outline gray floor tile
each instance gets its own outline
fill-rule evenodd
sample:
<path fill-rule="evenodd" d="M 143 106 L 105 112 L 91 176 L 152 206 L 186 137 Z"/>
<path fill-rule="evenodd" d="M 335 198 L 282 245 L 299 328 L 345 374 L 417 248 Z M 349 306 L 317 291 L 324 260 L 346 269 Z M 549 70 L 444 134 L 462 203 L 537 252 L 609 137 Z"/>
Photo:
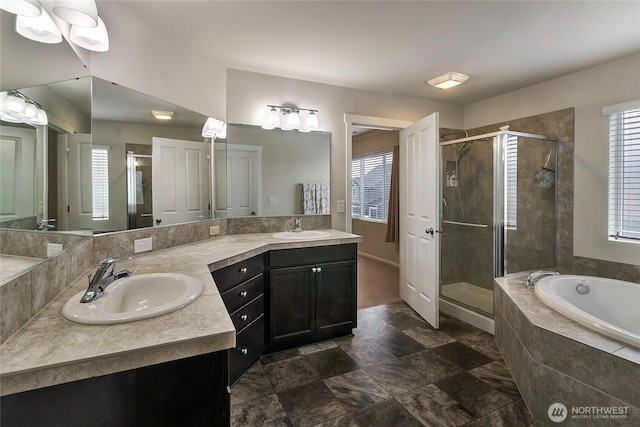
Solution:
<path fill-rule="evenodd" d="M 272 385 L 275 392 L 280 392 L 290 388 L 298 387 L 309 383 L 319 379 L 319 375 L 311 366 L 305 358 L 300 356 L 264 365 L 264 369 L 268 378 Z"/>
<path fill-rule="evenodd" d="M 396 359 L 367 366 L 365 369 L 372 378 L 393 396 L 399 395 L 423 386 L 427 384 L 426 380 L 406 363 L 400 359 Z"/>
<path fill-rule="evenodd" d="M 278 397 L 285 412 L 288 416 L 294 426 L 312 426 L 335 418 L 348 412 L 335 396 L 322 381 L 316 381 L 309 384 L 278 393 Z"/>
<path fill-rule="evenodd" d="M 388 392 L 373 380 L 364 370 L 358 370 L 323 380 L 326 385 L 342 404 L 346 408 L 350 411 L 354 411 L 391 398 Z"/>
<path fill-rule="evenodd" d="M 428 348 L 431 348 L 450 343 L 457 341 L 455 339 L 445 334 L 434 329 L 422 326 L 423 327 L 419 327 L 406 330 L 402 332 L 407 335 L 413 339 L 419 342 L 424 346 Z"/>
<path fill-rule="evenodd" d="M 441 356 L 431 350 L 425 350 L 425 351 L 413 354 L 402 358 L 404 362 L 426 380 L 427 383 L 432 383 L 459 373 L 463 372 L 459 365 L 445 359 Z"/>
<path fill-rule="evenodd" d="M 502 359 L 502 355 L 495 342 L 494 336 L 486 332 L 482 332 L 482 333 L 465 337 L 459 340 L 464 344 L 490 357 L 495 360 L 499 360 Z"/>
<path fill-rule="evenodd" d="M 354 360 L 361 366 L 365 366 L 373 363 L 396 358 L 393 353 L 392 353 L 372 340 L 366 340 L 350 343 L 352 344 L 341 345 L 341 348 Z"/>
<path fill-rule="evenodd" d="M 467 371 L 493 388 L 512 398 L 514 400 L 521 399 L 520 393 L 509 370 L 505 364 L 499 361 L 496 361 Z"/>
<path fill-rule="evenodd" d="M 277 395 L 274 394 L 231 407 L 231 427 L 260 426 L 293 426 L 286 415 L 278 399 Z"/>
<path fill-rule="evenodd" d="M 401 357 L 421 351 L 422 351 L 426 348 L 422 344 L 399 331 L 392 331 L 394 332 L 389 332 L 381 336 L 374 339 L 374 341 L 393 354 L 397 357 Z"/>
<path fill-rule="evenodd" d="M 435 385 L 431 384 L 426 386 L 412 391 L 396 397 L 397 401 L 425 426 L 458 426 L 466 424 L 475 417 L 462 407 L 445 393 L 440 390 Z"/>
<path fill-rule="evenodd" d="M 493 359 L 459 342 L 456 342 L 448 344 L 431 349 L 435 352 L 439 354 L 444 358 L 459 365 L 463 370 L 467 370 L 493 362 Z"/>
<path fill-rule="evenodd" d="M 476 417 L 482 416 L 511 403 L 515 400 L 503 394 L 467 372 L 458 375 L 444 379 L 435 383 L 438 388 L 460 404 L 464 408 Z"/>
<path fill-rule="evenodd" d="M 401 405 L 395 399 L 391 399 L 372 406 L 352 413 L 350 416 L 358 426 L 373 426 L 396 427 L 419 427 L 423 425 L 415 418 Z"/>
<path fill-rule="evenodd" d="M 313 427 L 359 427 L 350 417 L 349 415 L 345 415 L 338 417 L 328 421 L 318 424 Z"/>
<path fill-rule="evenodd" d="M 523 401 L 519 400 L 511 404 L 499 409 L 473 421 L 466 426 L 471 427 L 510 427 L 514 426 L 523 427 L 533 427 L 536 425 L 527 408 Z"/>
<path fill-rule="evenodd" d="M 231 399 L 231 406 L 235 405 L 276 393 L 267 377 L 263 367 L 260 363 L 257 363 L 252 366 L 232 388 Z"/>
<path fill-rule="evenodd" d="M 360 366 L 339 347 L 335 347 L 321 351 L 308 354 L 303 356 L 316 371 L 322 379 L 328 378 L 333 376 L 360 369 Z"/>
<path fill-rule="evenodd" d="M 448 318 L 440 323 L 439 331 L 448 335 L 458 340 L 469 336 L 479 334 L 483 332 L 483 331 L 475 327 L 457 319 L 452 318 Z"/>

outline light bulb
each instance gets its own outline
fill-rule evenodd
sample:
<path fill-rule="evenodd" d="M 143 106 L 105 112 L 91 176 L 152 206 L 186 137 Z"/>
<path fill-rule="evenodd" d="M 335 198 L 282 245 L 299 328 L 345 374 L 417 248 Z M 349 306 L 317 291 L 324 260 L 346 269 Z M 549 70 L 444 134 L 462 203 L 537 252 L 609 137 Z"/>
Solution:
<path fill-rule="evenodd" d="M 38 108 L 33 104 L 29 102 L 28 102 L 26 103 L 25 104 L 25 108 L 23 114 L 26 119 L 29 120 L 35 117 L 37 113 Z"/>
<path fill-rule="evenodd" d="M 98 25 L 93 28 L 87 28 L 75 25 L 71 26 L 70 38 L 73 43 L 85 49 L 98 52 L 104 52 L 109 50 L 109 39 L 106 27 L 102 19 L 98 17 Z"/>
<path fill-rule="evenodd" d="M 285 118 L 286 125 L 281 129 L 286 130 L 298 129 L 300 126 L 300 119 L 299 115 L 297 111 L 291 111 Z"/>
<path fill-rule="evenodd" d="M 19 97 L 14 95 L 9 95 L 5 103 L 5 109 L 8 113 L 12 113 L 23 114 L 26 107 L 26 103 L 23 99 Z"/>
<path fill-rule="evenodd" d="M 307 117 L 306 120 L 306 125 L 305 127 L 310 130 L 316 130 L 320 127 L 319 126 L 318 118 L 314 111 L 311 111 Z"/>
<path fill-rule="evenodd" d="M 34 125 L 47 125 L 48 123 L 48 119 L 45 111 L 41 109 L 37 109 L 36 115 L 28 122 Z"/>
<path fill-rule="evenodd" d="M 266 117 L 265 123 L 262 126 L 263 129 L 270 130 L 274 129 L 280 125 L 280 119 L 279 114 L 275 107 L 271 107 L 271 109 L 268 113 Z"/>
<path fill-rule="evenodd" d="M 16 23 L 16 31 L 24 37 L 38 42 L 52 44 L 60 43 L 62 40 L 62 35 L 59 29 L 54 23 L 44 8 L 41 15 L 35 17 L 17 16 Z"/>

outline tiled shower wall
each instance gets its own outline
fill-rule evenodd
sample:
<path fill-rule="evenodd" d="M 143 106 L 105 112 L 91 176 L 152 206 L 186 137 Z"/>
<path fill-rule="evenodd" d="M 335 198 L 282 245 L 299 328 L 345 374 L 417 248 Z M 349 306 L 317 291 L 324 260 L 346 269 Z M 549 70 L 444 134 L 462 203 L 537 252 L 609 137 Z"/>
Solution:
<path fill-rule="evenodd" d="M 558 168 L 556 172 L 557 186 L 557 215 L 556 250 L 557 267 L 568 272 L 605 277 L 636 282 L 640 282 L 640 266 L 573 256 L 573 220 L 574 154 L 574 108 L 568 108 L 561 110 L 468 130 L 470 136 L 493 132 L 497 131 L 501 126 L 509 126 L 509 130 L 548 136 L 558 139 Z"/>

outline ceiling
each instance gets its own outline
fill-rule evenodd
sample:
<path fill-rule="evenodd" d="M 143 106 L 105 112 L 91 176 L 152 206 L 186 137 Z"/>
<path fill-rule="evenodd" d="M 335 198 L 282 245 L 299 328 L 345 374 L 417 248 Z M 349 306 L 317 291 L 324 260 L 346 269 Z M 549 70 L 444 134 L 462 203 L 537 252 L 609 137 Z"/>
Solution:
<path fill-rule="evenodd" d="M 372 91 L 414 96 L 465 105 L 640 52 L 640 2 L 636 1 L 353 1 L 146 1 L 122 1 L 124 8 L 163 34 L 226 67 Z M 433 88 L 424 82 L 449 70 L 471 75 L 467 83 L 447 91 Z M 110 32 L 128 32 L 126 26 L 118 27 L 117 22 L 105 22 Z M 98 0 L 98 11 L 108 11 L 114 0 Z"/>

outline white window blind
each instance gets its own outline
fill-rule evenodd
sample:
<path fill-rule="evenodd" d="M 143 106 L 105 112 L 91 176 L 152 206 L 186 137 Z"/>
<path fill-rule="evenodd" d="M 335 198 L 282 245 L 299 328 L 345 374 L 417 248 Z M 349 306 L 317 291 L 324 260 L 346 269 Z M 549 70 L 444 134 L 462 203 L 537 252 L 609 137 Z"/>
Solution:
<path fill-rule="evenodd" d="M 505 176 L 506 180 L 505 187 L 505 218 L 506 228 L 509 230 L 517 230 L 517 146 L 518 138 L 514 135 L 507 135 L 505 146 L 505 157 L 506 161 Z"/>
<path fill-rule="evenodd" d="M 92 182 L 93 220 L 109 220 L 109 188 L 108 165 L 108 146 L 92 146 Z"/>
<path fill-rule="evenodd" d="M 609 175 L 608 220 L 608 233 L 611 239 L 627 239 L 640 240 L 640 101 L 637 101 L 603 108 L 603 114 L 609 115 Z"/>
<path fill-rule="evenodd" d="M 387 221 L 390 186 L 391 172 L 393 157 L 393 151 L 386 151 L 352 158 L 352 217 L 362 219 L 383 222 Z"/>

